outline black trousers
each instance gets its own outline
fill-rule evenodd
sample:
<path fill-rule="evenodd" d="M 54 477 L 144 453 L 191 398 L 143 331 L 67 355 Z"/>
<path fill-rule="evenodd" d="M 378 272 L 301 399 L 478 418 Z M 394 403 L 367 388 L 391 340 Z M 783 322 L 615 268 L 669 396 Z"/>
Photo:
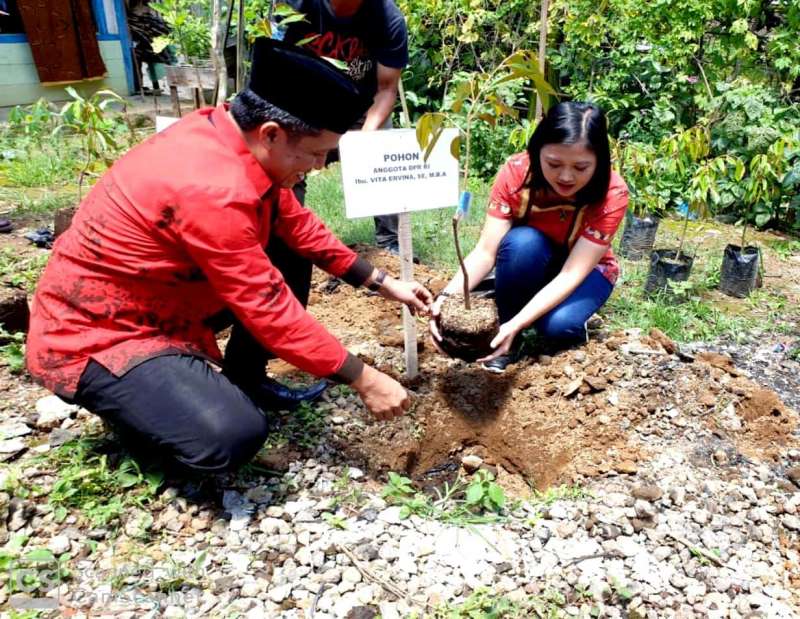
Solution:
<path fill-rule="evenodd" d="M 125 443 L 133 449 L 189 470 L 217 472 L 235 468 L 250 460 L 264 443 L 269 431 L 268 418 L 242 389 L 203 359 L 189 355 L 167 355 L 149 359 L 117 378 L 100 364 L 90 361 L 80 379 L 74 401 L 107 421 Z"/>

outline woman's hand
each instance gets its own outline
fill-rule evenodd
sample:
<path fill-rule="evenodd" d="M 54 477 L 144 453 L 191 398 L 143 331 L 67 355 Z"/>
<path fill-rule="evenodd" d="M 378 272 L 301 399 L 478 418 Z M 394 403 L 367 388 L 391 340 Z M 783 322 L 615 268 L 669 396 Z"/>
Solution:
<path fill-rule="evenodd" d="M 509 353 L 516 337 L 524 327 L 512 320 L 501 325 L 497 334 L 492 341 L 490 345 L 495 350 L 489 355 L 476 361 L 482 363 L 487 362 L 498 357 Z"/>
<path fill-rule="evenodd" d="M 400 302 L 408 306 L 411 313 L 419 312 L 423 315 L 429 314 L 433 300 L 433 296 L 426 288 L 416 281 L 403 281 L 387 276 L 380 288 L 381 295 L 388 299 Z"/>
<path fill-rule="evenodd" d="M 431 305 L 428 324 L 432 342 L 434 346 L 440 353 L 445 354 L 439 344 L 441 342 L 442 338 L 438 328 L 438 321 L 440 314 L 442 305 L 445 299 L 446 295 L 439 295 Z"/>

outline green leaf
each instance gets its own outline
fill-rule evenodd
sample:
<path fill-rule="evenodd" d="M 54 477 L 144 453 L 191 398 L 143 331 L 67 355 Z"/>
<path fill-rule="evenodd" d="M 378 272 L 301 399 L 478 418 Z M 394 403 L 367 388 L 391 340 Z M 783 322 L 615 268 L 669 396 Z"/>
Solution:
<path fill-rule="evenodd" d="M 346 72 L 348 69 L 348 64 L 341 60 L 325 56 L 322 57 L 322 58 L 334 65 L 338 69 Z"/>
<path fill-rule="evenodd" d="M 451 142 L 450 147 L 450 152 L 452 156 L 456 159 L 460 159 L 460 153 L 461 143 L 460 136 L 456 136 Z"/>
<path fill-rule="evenodd" d="M 53 515 L 54 513 L 54 518 L 55 522 L 59 523 L 63 523 L 66 518 L 68 514 L 68 510 L 62 506 L 57 506 L 54 510 Z"/>
<path fill-rule="evenodd" d="M 283 26 L 293 23 L 304 21 L 308 21 L 303 13 L 298 13 L 288 16 L 280 21 L 280 25 Z"/>
<path fill-rule="evenodd" d="M 119 483 L 122 488 L 128 488 L 137 485 L 142 479 L 137 475 L 129 473 L 118 473 L 118 479 Z"/>
<path fill-rule="evenodd" d="M 155 54 L 159 54 L 170 45 L 171 42 L 169 37 L 165 36 L 157 36 L 152 40 L 151 45 L 152 49 Z"/>
<path fill-rule="evenodd" d="M 322 35 L 316 34 L 303 38 L 296 43 L 297 46 L 303 46 L 320 37 Z"/>
<path fill-rule="evenodd" d="M 474 505 L 478 504 L 482 501 L 484 494 L 484 490 L 482 486 L 478 483 L 471 483 L 467 488 L 465 494 L 465 500 L 468 505 Z"/>
<path fill-rule="evenodd" d="M 502 488 L 498 484 L 494 483 L 490 483 L 488 489 L 488 495 L 491 500 L 496 506 L 500 508 L 504 507 L 506 501 L 506 497 Z"/>
<path fill-rule="evenodd" d="M 32 562 L 45 563 L 56 562 L 56 557 L 50 550 L 42 548 L 43 549 L 38 549 L 27 552 L 24 556 L 24 560 Z"/>

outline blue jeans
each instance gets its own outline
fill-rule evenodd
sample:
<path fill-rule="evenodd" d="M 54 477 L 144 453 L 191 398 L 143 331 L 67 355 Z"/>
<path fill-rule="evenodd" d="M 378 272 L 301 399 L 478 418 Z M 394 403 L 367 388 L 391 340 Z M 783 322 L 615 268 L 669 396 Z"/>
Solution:
<path fill-rule="evenodd" d="M 501 241 L 497 254 L 495 280 L 496 302 L 501 323 L 506 322 L 512 318 L 546 285 L 558 274 L 566 259 L 566 254 L 540 231 L 527 225 L 511 229 Z M 539 335 L 547 338 L 564 347 L 587 341 L 586 322 L 608 299 L 614 286 L 595 268 L 574 291 L 559 305 L 538 319 L 533 325 Z"/>

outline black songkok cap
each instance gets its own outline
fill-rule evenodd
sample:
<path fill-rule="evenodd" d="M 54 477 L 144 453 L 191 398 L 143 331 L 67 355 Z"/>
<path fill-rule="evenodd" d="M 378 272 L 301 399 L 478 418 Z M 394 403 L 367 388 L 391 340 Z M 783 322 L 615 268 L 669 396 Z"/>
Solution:
<path fill-rule="evenodd" d="M 372 103 L 371 98 L 366 97 L 349 77 L 326 60 L 303 48 L 270 38 L 263 37 L 256 39 L 253 48 L 251 75 L 249 87 L 259 97 L 289 113 L 316 129 L 324 129 L 341 134 L 347 131 L 361 118 Z"/>

